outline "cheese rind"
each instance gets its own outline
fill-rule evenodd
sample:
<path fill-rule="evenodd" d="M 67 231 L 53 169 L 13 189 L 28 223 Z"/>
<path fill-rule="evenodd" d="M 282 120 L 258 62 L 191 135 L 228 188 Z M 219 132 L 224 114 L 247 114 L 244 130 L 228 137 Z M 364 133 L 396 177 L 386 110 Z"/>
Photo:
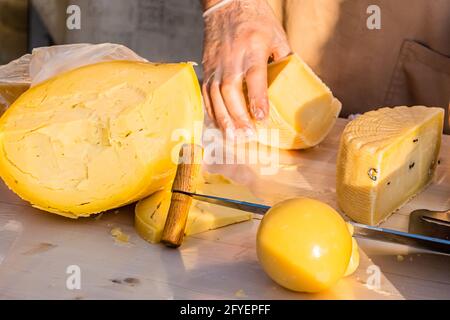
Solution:
<path fill-rule="evenodd" d="M 382 108 L 378 110 L 368 112 L 349 123 L 344 130 L 341 139 L 337 163 L 337 197 L 340 208 L 351 218 L 358 222 L 373 225 L 377 225 L 408 201 L 430 183 L 438 161 L 443 125 L 444 109 L 421 106 L 408 107 L 402 106 L 393 108 Z"/>
<path fill-rule="evenodd" d="M 358 244 L 355 238 L 353 236 L 352 238 L 352 251 L 348 266 L 347 267 L 346 271 L 344 274 L 345 277 L 350 275 L 354 273 L 357 269 L 359 265 L 360 261 L 359 249 Z M 347 222 L 347 227 L 352 237 L 354 233 L 354 229 L 353 225 Z"/>
<path fill-rule="evenodd" d="M 112 61 L 85 66 L 54 77 L 28 90 L 15 101 L 0 119 L 0 175 L 9 187 L 21 197 L 40 209 L 74 218 L 104 211 L 136 201 L 160 189 L 172 180 L 176 169 L 176 164 L 172 159 L 173 149 L 179 147 L 180 143 L 189 138 L 177 140 L 172 138 L 173 131 L 179 129 L 192 135 L 196 121 L 203 124 L 203 114 L 200 90 L 192 65 L 188 63 L 172 64 L 159 64 L 125 61 Z"/>
<path fill-rule="evenodd" d="M 314 146 L 321 142 L 332 128 L 341 110 L 341 103 L 335 98 L 330 90 L 298 55 L 294 54 L 269 65 L 268 70 L 268 94 L 270 107 L 269 118 L 265 123 L 256 123 L 257 129 L 273 129 L 278 130 L 279 140 L 277 141 L 267 133 L 258 135 L 258 139 L 262 143 L 283 149 L 302 149 Z"/>
<path fill-rule="evenodd" d="M 352 237 L 346 224 L 338 212 L 326 204 L 314 199 L 302 198 L 294 198 L 277 203 L 265 214 L 258 229 L 256 244 L 256 248 L 258 259 L 266 273 L 275 281 L 282 286 L 294 291 L 307 292 L 318 292 L 328 289 L 344 276 L 348 268 L 352 253 Z"/>
<path fill-rule="evenodd" d="M 171 200 L 171 184 L 163 190 L 157 192 L 138 202 L 135 209 L 135 226 L 138 233 L 145 240 L 152 243 L 156 243 L 160 242 Z M 232 224 L 250 220 L 252 217 L 252 213 L 195 200 L 192 201 L 186 224 L 185 235 L 192 235 L 226 226 Z M 235 184 L 226 178 L 220 175 L 205 172 L 199 180 L 197 188 L 197 193 L 219 196 L 254 202 L 260 201 L 244 186 Z"/>

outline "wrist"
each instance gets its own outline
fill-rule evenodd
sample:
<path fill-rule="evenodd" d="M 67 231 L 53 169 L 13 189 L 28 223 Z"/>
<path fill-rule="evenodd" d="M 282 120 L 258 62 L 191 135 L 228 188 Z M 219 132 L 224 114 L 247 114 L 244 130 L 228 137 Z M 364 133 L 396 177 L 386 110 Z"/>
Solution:
<path fill-rule="evenodd" d="M 201 0 L 202 4 L 203 12 L 204 12 L 214 6 L 223 1 L 224 0 Z"/>
<path fill-rule="evenodd" d="M 210 15 L 214 12 L 221 8 L 229 6 L 232 2 L 235 2 L 239 0 L 216 0 L 214 1 L 210 1 L 209 5 L 203 12 L 203 18 L 206 19 L 206 17 Z M 214 2 L 214 4 L 211 3 Z"/>

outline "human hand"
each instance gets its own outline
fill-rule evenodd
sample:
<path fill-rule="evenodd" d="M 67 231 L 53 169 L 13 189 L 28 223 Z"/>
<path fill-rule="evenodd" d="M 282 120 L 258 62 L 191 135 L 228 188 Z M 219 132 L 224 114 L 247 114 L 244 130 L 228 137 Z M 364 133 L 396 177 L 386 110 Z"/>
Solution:
<path fill-rule="evenodd" d="M 267 93 L 267 64 L 270 59 L 277 60 L 290 54 L 291 50 L 282 27 L 266 0 L 233 0 L 207 13 L 205 17 L 203 64 L 204 72 L 202 91 L 208 114 L 228 136 L 234 136 L 235 130 L 240 129 L 247 135 L 253 135 L 254 131 L 253 119 L 259 121 L 264 119 L 268 116 L 269 108 Z"/>

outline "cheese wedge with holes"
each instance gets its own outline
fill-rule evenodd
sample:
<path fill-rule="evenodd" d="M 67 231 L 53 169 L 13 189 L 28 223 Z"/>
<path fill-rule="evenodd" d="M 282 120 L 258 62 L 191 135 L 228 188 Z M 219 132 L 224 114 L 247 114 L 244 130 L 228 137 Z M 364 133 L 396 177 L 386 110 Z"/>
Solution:
<path fill-rule="evenodd" d="M 268 94 L 270 107 L 268 120 L 256 124 L 257 129 L 272 129 L 276 131 L 275 136 L 271 131 L 263 130 L 258 133 L 258 140 L 262 143 L 283 149 L 303 149 L 317 145 L 325 138 L 335 123 L 341 109 L 341 103 L 335 98 L 330 90 L 298 55 L 294 54 L 269 65 L 268 70 Z"/>
<path fill-rule="evenodd" d="M 139 235 L 148 242 L 155 243 L 161 242 L 160 241 L 169 209 L 171 197 L 171 184 L 163 190 L 157 192 L 138 202 L 135 208 L 135 227 Z M 192 235 L 249 220 L 253 217 L 251 213 L 195 200 L 193 200 L 189 212 L 185 231 L 185 235 Z M 199 180 L 197 188 L 198 193 L 213 195 L 253 202 L 261 202 L 245 186 L 239 185 L 220 175 L 205 172 Z"/>
<path fill-rule="evenodd" d="M 175 130 L 181 130 L 195 139 L 194 128 L 203 123 L 202 101 L 197 79 L 191 63 L 159 64 L 125 61 L 112 61 L 85 66 L 56 76 L 28 90 L 15 101 L 0 119 L 0 175 L 9 187 L 21 197 L 40 209 L 73 218 L 89 215 L 124 205 L 143 198 L 167 185 L 175 176 L 176 164 L 172 159 L 172 154 L 177 154 L 176 148 L 189 138 L 172 139 Z"/>
<path fill-rule="evenodd" d="M 358 222 L 373 225 L 379 224 L 428 185 L 431 181 L 437 165 L 443 128 L 444 110 L 440 108 L 417 106 L 409 107 L 401 106 L 392 108 L 384 108 L 366 113 L 352 121 L 346 126 L 341 137 L 337 163 L 337 197 L 339 206 L 346 215 Z"/>

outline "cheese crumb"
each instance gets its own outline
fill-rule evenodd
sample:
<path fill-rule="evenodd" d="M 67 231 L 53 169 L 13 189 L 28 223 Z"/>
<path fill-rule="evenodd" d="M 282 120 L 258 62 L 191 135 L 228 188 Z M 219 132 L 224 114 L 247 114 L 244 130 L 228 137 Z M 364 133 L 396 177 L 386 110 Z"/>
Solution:
<path fill-rule="evenodd" d="M 111 230 L 110 232 L 111 234 L 115 240 L 116 243 L 129 243 L 129 236 L 121 231 L 121 228 L 116 227 L 112 229 Z"/>
<path fill-rule="evenodd" d="M 245 293 L 243 289 L 239 289 L 239 290 L 235 292 L 235 296 L 238 298 L 244 298 L 248 297 L 246 293 Z"/>

